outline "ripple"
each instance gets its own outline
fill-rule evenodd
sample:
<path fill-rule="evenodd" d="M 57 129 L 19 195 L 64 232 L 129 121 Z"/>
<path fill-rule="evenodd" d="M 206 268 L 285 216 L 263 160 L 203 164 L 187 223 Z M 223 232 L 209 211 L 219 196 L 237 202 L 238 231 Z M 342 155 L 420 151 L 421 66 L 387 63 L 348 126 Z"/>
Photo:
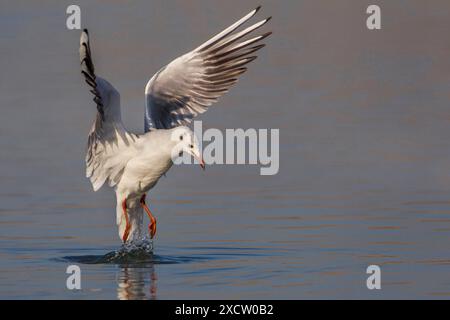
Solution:
<path fill-rule="evenodd" d="M 92 255 L 66 256 L 55 260 L 67 262 L 72 262 L 86 264 L 119 264 L 136 265 L 171 264 L 186 263 L 206 259 L 202 257 L 174 256 L 167 256 L 155 255 L 153 252 L 153 242 L 150 240 L 141 240 L 122 245 L 118 250 L 112 251 L 103 255 Z"/>

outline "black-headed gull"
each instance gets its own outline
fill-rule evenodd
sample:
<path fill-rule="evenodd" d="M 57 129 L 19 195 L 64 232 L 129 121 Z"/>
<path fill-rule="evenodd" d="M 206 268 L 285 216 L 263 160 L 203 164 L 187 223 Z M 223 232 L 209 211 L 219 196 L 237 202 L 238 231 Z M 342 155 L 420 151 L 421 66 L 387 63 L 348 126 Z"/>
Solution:
<path fill-rule="evenodd" d="M 238 76 L 247 70 L 245 65 L 256 58 L 253 53 L 262 48 L 265 44 L 255 44 L 271 34 L 271 31 L 248 39 L 241 39 L 264 25 L 270 18 L 265 19 L 241 31 L 236 31 L 239 27 L 256 14 L 260 6 L 226 29 L 195 49 L 179 57 L 160 70 L 150 79 L 145 88 L 146 107 L 145 112 L 145 134 L 139 135 L 126 130 L 121 120 L 120 99 L 119 92 L 107 81 L 95 75 L 92 59 L 88 33 L 86 29 L 82 32 L 80 40 L 80 49 L 81 71 L 93 94 L 98 110 L 95 120 L 89 134 L 86 159 L 86 174 L 96 191 L 106 182 L 115 189 L 117 201 L 116 211 L 119 235 L 124 243 L 142 237 L 141 228 L 144 209 L 150 218 L 149 231 L 152 239 L 156 232 L 156 221 L 145 202 L 146 194 L 171 167 L 173 155 L 180 155 L 184 152 L 193 156 L 204 169 L 204 164 L 198 144 L 192 131 L 186 125 L 196 116 L 202 113 L 234 84 L 238 81 Z"/>

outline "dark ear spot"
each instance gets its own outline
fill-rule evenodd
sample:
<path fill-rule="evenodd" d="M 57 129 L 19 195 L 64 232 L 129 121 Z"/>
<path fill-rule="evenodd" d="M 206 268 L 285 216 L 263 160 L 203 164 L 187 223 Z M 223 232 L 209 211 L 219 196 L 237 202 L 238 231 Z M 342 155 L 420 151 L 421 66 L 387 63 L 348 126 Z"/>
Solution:
<path fill-rule="evenodd" d="M 183 140 L 183 136 L 181 134 L 180 136 L 180 140 Z"/>
<path fill-rule="evenodd" d="M 181 150 L 179 153 L 179 157 L 181 157 L 183 153 Z"/>

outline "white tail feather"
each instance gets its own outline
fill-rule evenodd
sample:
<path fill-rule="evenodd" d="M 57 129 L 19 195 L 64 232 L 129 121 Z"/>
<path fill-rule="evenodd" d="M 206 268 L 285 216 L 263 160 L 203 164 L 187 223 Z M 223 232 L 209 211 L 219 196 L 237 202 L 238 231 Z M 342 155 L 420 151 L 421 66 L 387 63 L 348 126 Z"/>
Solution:
<path fill-rule="evenodd" d="M 139 200 L 127 200 L 127 211 L 130 228 L 129 235 L 127 241 L 137 240 L 142 238 L 143 210 L 142 206 L 140 204 Z M 122 204 L 123 200 L 117 199 L 116 216 L 116 221 L 118 228 L 118 233 L 121 240 L 122 240 L 126 229 L 126 219 L 123 211 Z"/>

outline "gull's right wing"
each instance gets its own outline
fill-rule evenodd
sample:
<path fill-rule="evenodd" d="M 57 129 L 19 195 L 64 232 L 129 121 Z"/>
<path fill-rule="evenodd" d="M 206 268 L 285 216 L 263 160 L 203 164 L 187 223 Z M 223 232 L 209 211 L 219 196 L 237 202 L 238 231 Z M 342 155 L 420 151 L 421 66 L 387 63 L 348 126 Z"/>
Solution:
<path fill-rule="evenodd" d="M 262 48 L 264 44 L 255 44 L 271 34 L 271 31 L 248 39 L 242 39 L 269 21 L 270 17 L 250 26 L 240 32 L 235 32 L 239 27 L 255 15 L 261 7 L 258 7 L 226 29 L 192 51 L 174 60 L 154 75 L 147 84 L 145 89 L 146 101 L 145 124 L 145 131 L 152 129 L 166 129 L 191 122 L 194 117 L 204 112 L 238 81 L 238 77 L 248 69 L 244 66 L 257 57 L 253 53 Z"/>

